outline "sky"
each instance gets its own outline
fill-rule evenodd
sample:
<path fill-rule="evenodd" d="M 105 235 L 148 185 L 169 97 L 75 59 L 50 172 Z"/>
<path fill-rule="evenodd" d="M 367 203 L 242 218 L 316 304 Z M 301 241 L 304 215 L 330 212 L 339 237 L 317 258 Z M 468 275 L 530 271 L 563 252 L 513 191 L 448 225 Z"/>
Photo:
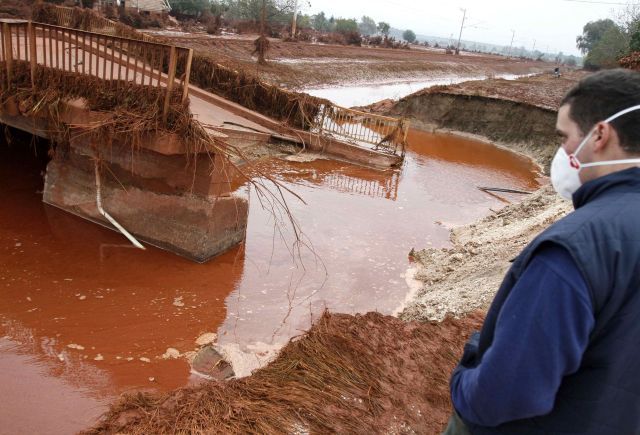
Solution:
<path fill-rule="evenodd" d="M 466 9 L 467 15 L 461 39 L 509 46 L 513 34 L 515 47 L 523 46 L 530 50 L 534 48 L 544 52 L 581 55 L 576 46 L 576 37 L 582 34 L 583 26 L 590 21 L 608 18 L 615 19 L 624 8 L 624 0 L 605 0 L 595 3 L 590 0 L 573 1 L 561 0 L 481 0 L 471 1 L 457 0 L 443 1 L 421 0 L 309 0 L 299 0 L 299 5 L 305 1 L 302 11 L 311 15 L 323 10 L 328 17 L 356 18 L 358 22 L 363 15 L 371 16 L 376 22 L 384 21 L 401 30 L 410 29 L 419 34 L 449 38 L 452 34 L 456 40 L 459 34 L 463 15 L 462 9 Z"/>

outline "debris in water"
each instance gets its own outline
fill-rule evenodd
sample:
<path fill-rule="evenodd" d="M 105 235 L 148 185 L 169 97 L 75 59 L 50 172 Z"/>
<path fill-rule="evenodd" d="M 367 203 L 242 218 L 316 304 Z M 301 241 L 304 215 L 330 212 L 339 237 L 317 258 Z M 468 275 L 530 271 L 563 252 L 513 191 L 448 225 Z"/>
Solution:
<path fill-rule="evenodd" d="M 204 346 L 211 343 L 215 342 L 217 339 L 217 334 L 213 333 L 205 333 L 203 334 L 197 338 L 196 343 L 200 346 Z"/>
<path fill-rule="evenodd" d="M 73 344 L 68 344 L 67 347 L 71 349 L 82 350 L 86 349 L 82 346 L 77 344 L 71 343 Z"/>
<path fill-rule="evenodd" d="M 183 301 L 183 296 L 174 298 L 173 305 L 177 307 L 182 307 L 185 305 Z"/>
<path fill-rule="evenodd" d="M 235 375 L 232 367 L 230 363 L 226 361 L 220 353 L 210 345 L 202 348 L 196 355 L 192 363 L 192 373 L 208 378 L 219 380 L 229 379 Z"/>
<path fill-rule="evenodd" d="M 96 361 L 100 361 L 104 360 L 104 358 L 101 354 L 97 354 L 97 356 L 93 359 Z"/>
<path fill-rule="evenodd" d="M 150 363 L 152 361 L 148 358 L 144 357 L 140 357 L 139 360 L 146 363 Z"/>
<path fill-rule="evenodd" d="M 181 354 L 180 353 L 177 349 L 173 348 L 168 348 L 164 354 L 162 356 L 163 359 L 175 359 L 179 358 Z"/>

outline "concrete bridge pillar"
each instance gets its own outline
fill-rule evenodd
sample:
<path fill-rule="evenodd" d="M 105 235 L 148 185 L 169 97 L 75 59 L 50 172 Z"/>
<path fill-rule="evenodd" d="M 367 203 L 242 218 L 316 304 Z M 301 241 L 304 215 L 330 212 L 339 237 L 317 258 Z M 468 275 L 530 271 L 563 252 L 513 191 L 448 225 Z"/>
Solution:
<path fill-rule="evenodd" d="M 236 170 L 219 155 L 203 153 L 189 156 L 182 152 L 179 138 L 168 135 L 147 137 L 140 146 L 133 148 L 116 140 L 109 144 L 97 138 L 72 132 L 72 139 L 68 145 L 60 146 L 47 168 L 43 198 L 44 202 L 105 226 L 112 227 L 98 211 L 96 203 L 96 158 L 99 162 L 102 203 L 105 210 L 140 241 L 174 252 L 198 262 L 204 262 L 241 242 L 245 237 L 248 213 L 248 189 L 233 181 Z"/>

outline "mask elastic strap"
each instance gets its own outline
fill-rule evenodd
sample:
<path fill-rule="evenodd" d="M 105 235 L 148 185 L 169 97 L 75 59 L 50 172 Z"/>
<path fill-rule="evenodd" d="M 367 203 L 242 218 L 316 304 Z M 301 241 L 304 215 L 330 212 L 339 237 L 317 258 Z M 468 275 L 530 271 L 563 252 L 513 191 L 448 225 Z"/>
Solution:
<path fill-rule="evenodd" d="M 577 162 L 578 168 L 582 167 L 595 166 L 601 166 L 605 164 L 603 161 L 602 164 L 581 164 L 577 157 L 578 154 L 584 146 L 593 135 L 595 131 L 595 126 L 583 140 L 578 147 L 575 152 L 570 155 L 575 162 Z M 602 122 L 609 123 L 614 120 L 633 111 L 640 110 L 640 105 L 635 105 L 619 112 L 611 116 Z M 628 163 L 636 163 L 635 159 L 626 160 L 615 161 L 627 163 L 629 160 L 633 160 Z"/>
<path fill-rule="evenodd" d="M 640 158 L 636 158 L 638 159 L 626 159 L 610 161 L 593 162 L 589 163 L 582 164 L 581 167 L 588 167 L 601 166 L 610 165 L 627 164 L 636 163 L 640 164 Z"/>

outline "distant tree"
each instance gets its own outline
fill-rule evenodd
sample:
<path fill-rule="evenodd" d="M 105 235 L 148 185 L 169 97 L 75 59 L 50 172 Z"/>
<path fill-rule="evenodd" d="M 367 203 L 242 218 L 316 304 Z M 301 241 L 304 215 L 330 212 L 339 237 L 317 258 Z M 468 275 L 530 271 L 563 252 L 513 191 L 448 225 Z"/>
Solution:
<path fill-rule="evenodd" d="M 375 21 L 371 18 L 367 16 L 362 16 L 361 20 L 358 26 L 360 33 L 364 35 L 369 36 L 376 34 L 377 30 L 377 25 Z"/>
<path fill-rule="evenodd" d="M 221 15 L 226 12 L 229 8 L 227 4 L 226 5 L 224 1 L 213 0 L 210 4 L 209 12 L 215 16 L 217 16 Z"/>
<path fill-rule="evenodd" d="M 411 30 L 408 29 L 404 31 L 403 35 L 403 39 L 409 43 L 411 43 L 415 42 L 416 38 L 416 33 Z"/>
<path fill-rule="evenodd" d="M 313 28 L 312 19 L 309 15 L 303 14 L 305 15 L 298 15 L 297 20 L 297 27 L 300 29 L 309 29 Z"/>
<path fill-rule="evenodd" d="M 588 54 L 601 40 L 604 37 L 605 33 L 611 29 L 618 28 L 615 22 L 610 19 L 605 19 L 603 20 L 599 20 L 587 23 L 583 29 L 583 34 L 576 38 L 577 46 L 582 52 L 584 54 Z"/>
<path fill-rule="evenodd" d="M 614 68 L 618 66 L 618 60 L 628 52 L 628 44 L 625 36 L 622 30 L 618 26 L 614 26 L 607 29 L 597 43 L 589 51 L 585 59 L 585 67 L 590 69 L 609 68 Z"/>
<path fill-rule="evenodd" d="M 324 12 L 320 12 L 312 17 L 313 24 L 313 28 L 317 31 L 321 32 L 325 32 L 329 31 L 329 22 Z"/>
<path fill-rule="evenodd" d="M 359 33 L 358 24 L 355 19 L 346 19 L 340 18 L 335 21 L 335 31 L 339 33 L 352 33 L 354 32 Z"/>
<path fill-rule="evenodd" d="M 195 17 L 199 17 L 203 13 L 210 10 L 211 6 L 209 0 L 169 0 L 172 12 L 177 15 L 190 16 Z"/>
<path fill-rule="evenodd" d="M 328 31 L 331 32 L 335 31 L 336 25 L 336 20 L 332 15 L 328 21 Z"/>
<path fill-rule="evenodd" d="M 226 0 L 224 3 L 227 9 L 225 17 L 232 20 L 260 22 L 262 16 L 263 0 Z M 271 23 L 275 22 L 282 23 L 290 22 L 291 13 L 293 12 L 294 0 L 265 0 L 266 12 L 266 19 L 267 23 Z M 193 1 L 203 1 L 208 4 L 210 0 L 170 0 L 179 3 Z"/>
<path fill-rule="evenodd" d="M 377 26 L 377 28 L 379 32 L 380 33 L 386 37 L 388 37 L 390 30 L 390 26 L 388 23 L 384 22 L 379 22 Z"/>

